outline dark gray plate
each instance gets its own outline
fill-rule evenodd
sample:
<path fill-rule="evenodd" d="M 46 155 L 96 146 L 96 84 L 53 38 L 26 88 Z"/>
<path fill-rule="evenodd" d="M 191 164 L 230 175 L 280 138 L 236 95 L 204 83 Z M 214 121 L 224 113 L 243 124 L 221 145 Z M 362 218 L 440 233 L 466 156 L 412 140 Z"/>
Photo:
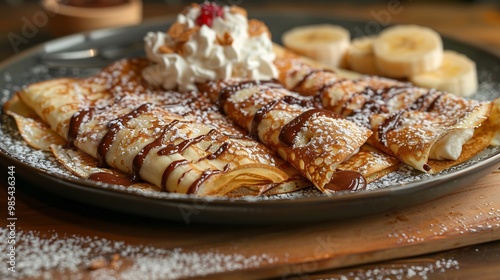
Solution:
<path fill-rule="evenodd" d="M 489 148 L 473 159 L 447 171 L 433 176 L 410 172 L 406 168 L 388 180 L 389 184 L 374 184 L 369 190 L 356 193 L 342 193 L 329 197 L 308 193 L 268 198 L 231 199 L 223 198 L 210 198 L 206 199 L 176 194 L 147 194 L 117 186 L 101 185 L 74 177 L 60 167 L 51 155 L 33 150 L 24 143 L 18 134 L 14 121 L 3 113 L 0 120 L 0 160 L 3 165 L 15 166 L 17 174 L 34 186 L 73 200 L 131 214 L 190 223 L 267 224 L 322 221 L 368 215 L 405 207 L 441 196 L 454 190 L 469 185 L 500 165 L 500 148 Z M 57 67 L 49 67 L 40 59 L 48 52 L 80 50 L 91 48 L 105 48 L 107 57 L 113 59 L 124 56 L 139 56 L 143 54 L 141 46 L 142 39 L 148 31 L 167 30 L 168 22 L 151 22 L 128 28 L 104 30 L 75 35 L 52 41 L 15 56 L 0 65 L 0 84 L 2 105 L 13 94 L 29 83 L 61 76 L 87 76 L 99 70 L 88 66 L 98 66 L 111 61 L 101 58 L 83 62 L 72 62 L 65 67 L 61 61 Z M 467 55 L 477 63 L 480 84 L 480 88 L 474 98 L 484 100 L 500 97 L 500 58 L 479 48 L 444 38 L 445 48 L 456 50 Z M 293 26 L 328 22 L 342 25 L 351 30 L 354 36 L 362 35 L 367 23 L 308 15 L 280 15 L 272 14 L 258 17 L 268 24 L 277 42 L 281 33 Z M 116 52 L 116 47 L 120 48 L 122 52 Z"/>

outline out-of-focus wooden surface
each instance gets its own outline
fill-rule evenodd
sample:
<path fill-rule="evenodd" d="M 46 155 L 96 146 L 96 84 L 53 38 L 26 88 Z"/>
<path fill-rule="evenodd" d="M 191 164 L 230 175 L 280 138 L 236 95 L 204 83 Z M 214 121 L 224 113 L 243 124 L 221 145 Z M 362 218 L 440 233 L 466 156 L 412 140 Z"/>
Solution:
<path fill-rule="evenodd" d="M 362 20 L 377 23 L 367 27 L 367 33 L 376 29 L 376 25 L 381 26 L 388 24 L 411 23 L 425 25 L 433 28 L 445 35 L 478 45 L 490 50 L 500 55 L 500 4 L 470 4 L 454 1 L 437 4 L 432 1 L 389 1 L 383 4 L 335 4 L 307 2 L 296 2 L 285 5 L 283 1 L 277 2 L 269 1 L 264 4 L 256 4 L 249 0 L 229 1 L 240 4 L 251 12 L 263 10 L 296 13 L 306 12 L 345 18 Z M 0 60 L 4 60 L 18 51 L 53 38 L 43 23 L 43 9 L 38 2 L 28 1 L 21 5 L 9 5 L 8 2 L 0 2 Z M 145 1 L 143 9 L 144 19 L 155 18 L 176 14 L 184 7 L 178 4 L 170 5 L 166 3 L 176 3 L 176 1 L 159 1 L 151 2 Z M 26 28 L 27 22 L 32 23 L 39 22 L 39 26 L 35 25 L 33 29 Z M 46 20 L 50 20 L 49 14 Z"/>
<path fill-rule="evenodd" d="M 283 279 L 354 279 L 386 278 L 397 279 L 433 279 L 496 279 L 500 273 L 500 202 L 498 196 L 500 192 L 500 173 L 493 173 L 469 187 L 439 199 L 399 211 L 355 220 L 305 226 L 301 225 L 261 227 L 233 227 L 186 225 L 129 217 L 74 203 L 32 187 L 19 180 L 16 189 L 16 211 L 18 231 L 38 232 L 42 235 L 73 235 L 97 237 L 133 245 L 145 244 L 164 249 L 182 248 L 191 252 L 201 252 L 215 249 L 222 253 L 236 253 L 248 256 L 264 253 L 276 258 L 276 262 L 250 270 L 238 270 L 217 275 L 214 279 L 241 277 L 251 278 L 272 277 Z M 411 23 L 430 26 L 443 34 L 490 50 L 500 55 L 500 6 L 463 4 L 434 4 L 430 2 L 402 1 L 400 6 L 391 8 L 385 4 L 358 5 L 342 4 L 274 4 L 256 5 L 247 0 L 238 3 L 252 11 L 311 12 L 381 23 Z M 43 24 L 30 33 L 23 27 L 43 9 L 35 1 L 13 7 L 3 2 L 0 6 L 0 60 L 4 60 L 17 52 L 54 38 Z M 143 18 L 147 19 L 176 14 L 183 7 L 156 2 L 152 3 L 145 2 Z M 5 213 L 7 202 L 7 168 L 2 167 L 0 179 L 1 192 L 0 201 L 1 213 Z M 88 278 L 97 273 L 82 265 L 77 272 Z M 110 274 L 115 276 L 132 263 L 134 259 L 123 259 L 123 266 Z M 69 274 L 52 269 L 49 273 L 69 278 Z M 16 35 L 23 36 L 23 40 L 14 46 L 12 40 Z"/>

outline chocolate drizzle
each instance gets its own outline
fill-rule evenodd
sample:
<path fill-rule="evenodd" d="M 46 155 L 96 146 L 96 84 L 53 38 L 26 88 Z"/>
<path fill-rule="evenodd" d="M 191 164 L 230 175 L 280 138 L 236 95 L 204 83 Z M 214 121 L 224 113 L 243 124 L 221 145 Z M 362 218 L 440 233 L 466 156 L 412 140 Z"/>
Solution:
<path fill-rule="evenodd" d="M 401 110 L 394 113 L 384 121 L 382 125 L 379 126 L 377 131 L 378 133 L 379 141 L 382 145 L 387 146 L 387 138 L 386 140 L 387 133 L 393 130 L 402 124 L 402 115 L 407 111 L 405 110 Z"/>
<path fill-rule="evenodd" d="M 340 78 L 335 80 L 324 84 L 323 86 L 318 89 L 316 96 L 316 100 L 318 100 L 321 105 L 324 97 L 324 95 L 329 89 L 337 84 L 342 82 L 346 80 L 347 79 L 340 79 Z"/>
<path fill-rule="evenodd" d="M 432 96 L 435 91 L 436 90 L 432 89 L 423 94 L 413 102 L 413 103 L 409 108 L 409 110 L 419 111 L 423 109 L 424 109 L 425 112 L 428 109 L 424 108 L 424 104 L 425 105 L 427 99 L 431 96 Z"/>
<path fill-rule="evenodd" d="M 280 100 L 276 100 L 271 102 L 270 102 L 259 108 L 255 113 L 253 117 L 251 125 L 251 129 L 249 133 L 250 137 L 252 137 L 256 139 L 258 139 L 258 127 L 259 125 L 269 112 L 274 108 L 276 104 L 278 104 Z"/>
<path fill-rule="evenodd" d="M 384 101 L 387 101 L 399 95 L 406 93 L 411 90 L 415 88 L 414 87 L 409 85 L 402 85 L 398 86 L 394 86 L 388 87 L 381 89 L 381 94 L 383 98 Z"/>
<path fill-rule="evenodd" d="M 182 160 L 178 160 L 171 163 L 169 165 L 165 170 L 162 176 L 162 180 L 161 184 L 162 188 L 162 192 L 166 190 L 166 185 L 167 181 L 171 174 L 177 167 L 181 165 L 187 164 L 190 162 L 182 158 Z M 200 178 L 195 181 L 189 189 L 188 193 L 195 193 L 201 184 L 211 175 L 215 174 L 219 174 L 223 172 L 227 172 L 229 167 L 230 166 L 226 165 L 223 171 L 217 170 L 209 170 L 210 172 L 205 171 Z M 229 148 L 229 143 L 225 142 L 213 153 L 210 154 L 205 157 L 200 159 L 199 161 L 206 160 L 214 160 Z M 181 180 L 186 172 L 178 179 Z"/>
<path fill-rule="evenodd" d="M 96 172 L 98 173 L 93 173 L 88 176 L 87 179 L 94 181 L 110 184 L 125 186 L 129 186 L 134 184 L 136 182 L 127 177 L 119 176 L 111 173 L 103 172 Z"/>
<path fill-rule="evenodd" d="M 225 104 L 230 97 L 235 93 L 242 90 L 242 89 L 249 88 L 253 86 L 264 85 L 269 88 L 284 88 L 277 80 L 269 80 L 267 81 L 246 81 L 242 82 L 229 86 L 223 88 L 220 92 L 216 103 L 222 113 L 224 113 L 225 108 Z"/>
<path fill-rule="evenodd" d="M 298 91 L 310 77 L 316 73 L 325 72 L 332 72 L 334 71 L 323 69 L 312 69 L 307 73 L 306 73 L 302 78 L 295 86 L 292 90 L 293 91 Z"/>
<path fill-rule="evenodd" d="M 71 117 L 67 136 L 67 144 L 64 146 L 67 148 L 72 148 L 74 147 L 74 143 L 78 135 L 81 124 L 84 123 L 89 122 L 92 118 L 95 110 L 94 106 L 89 108 L 85 108 L 78 111 Z"/>
<path fill-rule="evenodd" d="M 358 172 L 349 170 L 341 170 L 333 173 L 332 177 L 329 183 L 327 183 L 324 187 L 326 190 L 334 192 L 343 191 L 357 191 L 364 190 L 367 184 L 366 180 L 363 175 Z"/>
<path fill-rule="evenodd" d="M 313 109 L 306 111 L 301 114 L 286 124 L 282 127 L 279 135 L 279 139 L 281 143 L 285 146 L 292 146 L 295 138 L 305 124 L 313 115 L 318 114 L 326 116 L 332 118 L 342 118 L 342 117 L 330 111 L 322 109 Z"/>
<path fill-rule="evenodd" d="M 229 148 L 230 144 L 227 142 L 226 142 L 222 144 L 215 152 L 208 155 L 203 159 L 213 160 L 220 156 L 223 153 Z"/>
<path fill-rule="evenodd" d="M 379 141 L 382 145 L 387 146 L 387 138 L 386 140 L 387 133 L 401 125 L 403 116 L 402 116 L 405 112 L 410 111 L 430 111 L 434 108 L 436 101 L 444 94 L 438 93 L 437 95 L 428 106 L 425 106 L 426 101 L 436 95 L 436 90 L 432 89 L 427 92 L 415 100 L 411 105 L 404 109 L 394 112 L 385 120 L 383 124 L 378 127 L 378 133 Z M 391 98 L 395 95 L 393 94 L 390 98 Z M 400 89 L 404 91 L 404 88 Z"/>
<path fill-rule="evenodd" d="M 170 163 L 166 169 L 164 171 L 162 175 L 161 184 L 162 191 L 165 192 L 166 190 L 166 185 L 167 181 L 171 174 L 178 166 L 187 164 L 189 163 L 186 159 L 182 159 L 180 160 L 174 161 Z"/>
<path fill-rule="evenodd" d="M 196 194 L 199 188 L 210 176 L 223 173 L 228 171 L 229 169 L 229 164 L 227 164 L 224 168 L 223 170 L 207 170 L 202 173 L 200 177 L 193 182 L 187 192 L 189 194 Z"/>
<path fill-rule="evenodd" d="M 429 112 L 433 110 L 434 110 L 436 104 L 439 99 L 445 95 L 443 93 L 439 93 L 439 94 L 432 102 L 427 108 L 426 111 Z"/>
<path fill-rule="evenodd" d="M 320 106 L 320 104 L 318 104 L 314 98 L 307 98 L 309 97 L 286 95 L 288 96 L 284 96 L 281 100 L 285 103 L 292 105 L 298 105 L 302 107 L 313 107 L 315 108 Z"/>
<path fill-rule="evenodd" d="M 421 111 L 430 111 L 433 109 L 436 102 L 442 95 L 442 93 L 438 93 L 436 94 L 436 90 L 435 89 L 431 89 L 417 99 L 414 102 L 408 109 L 410 110 Z M 433 97 L 434 95 L 438 95 L 434 97 L 434 98 L 427 107 L 424 107 L 427 100 Z"/>
<path fill-rule="evenodd" d="M 138 180 L 140 177 L 140 171 L 144 162 L 145 159 L 151 150 L 155 148 L 160 147 L 162 144 L 164 135 L 168 131 L 180 121 L 176 120 L 173 120 L 172 122 L 165 126 L 162 132 L 158 138 L 157 138 L 152 142 L 148 144 L 134 157 L 133 162 L 133 166 L 132 164 L 133 171 L 131 179 L 134 180 Z"/>
<path fill-rule="evenodd" d="M 360 95 L 364 95 L 366 100 L 362 107 L 354 112 L 355 113 L 367 114 L 367 115 L 384 113 L 388 113 L 387 102 L 398 95 L 405 93 L 413 87 L 407 86 L 392 86 L 379 89 L 375 89 L 370 87 L 366 87 L 362 92 L 355 93 L 348 98 L 342 105 L 342 109 L 341 114 L 345 115 L 345 111 L 354 100 L 356 96 Z"/>
<path fill-rule="evenodd" d="M 363 105 L 360 110 L 363 113 L 374 114 L 383 113 L 387 112 L 386 104 L 383 99 L 383 95 L 381 91 L 380 90 L 378 91 L 371 88 L 367 88 L 362 92 L 360 94 L 367 96 L 367 99 Z M 350 100 L 343 105 L 343 110 L 350 104 L 353 99 L 354 95 L 353 95 Z"/>
<path fill-rule="evenodd" d="M 149 103 L 145 103 L 132 111 L 131 112 L 111 121 L 107 124 L 108 130 L 107 132 L 101 140 L 98 146 L 98 151 L 97 155 L 99 163 L 98 166 L 101 167 L 107 167 L 106 158 L 107 153 L 112 145 L 115 138 L 119 131 L 131 120 L 138 117 L 140 115 L 149 111 L 153 106 L 153 105 Z"/>
<path fill-rule="evenodd" d="M 152 149 L 163 146 L 163 139 L 166 133 L 171 130 L 174 126 L 180 122 L 179 120 L 174 120 L 164 127 L 162 132 L 159 137 L 152 142 L 148 144 L 134 157 L 133 164 L 133 173 L 131 177 L 131 181 L 136 181 L 140 179 L 139 173 L 141 169 L 145 159 Z M 198 136 L 197 137 L 185 140 L 176 145 L 170 144 L 158 151 L 156 155 L 165 156 L 183 152 L 192 144 L 198 143 L 211 136 L 216 131 L 213 129 L 206 134 Z M 169 177 L 176 168 L 182 165 L 189 164 L 189 160 L 184 159 L 171 162 L 163 172 L 161 182 L 162 191 L 166 191 L 166 184 Z M 215 152 L 208 155 L 201 159 L 199 161 L 207 159 L 211 160 L 215 159 L 225 151 L 229 147 L 229 143 L 223 143 Z M 181 179 L 183 175 L 179 178 Z"/>
<path fill-rule="evenodd" d="M 160 150 L 159 150 L 157 154 L 161 156 L 164 155 L 171 155 L 177 153 L 181 153 L 191 145 L 194 144 L 198 143 L 202 141 L 211 135 L 216 130 L 212 129 L 206 134 L 197 136 L 197 137 L 189 139 L 187 139 L 178 144 L 169 144 L 165 147 Z"/>

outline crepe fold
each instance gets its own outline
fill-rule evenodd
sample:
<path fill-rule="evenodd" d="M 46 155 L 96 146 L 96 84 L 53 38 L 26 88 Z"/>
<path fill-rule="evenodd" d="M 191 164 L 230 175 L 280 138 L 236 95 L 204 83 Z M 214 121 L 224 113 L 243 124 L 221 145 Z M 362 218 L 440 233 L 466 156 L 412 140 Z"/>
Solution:
<path fill-rule="evenodd" d="M 311 99 L 303 97 L 286 90 L 283 86 L 272 81 L 266 82 L 248 81 L 224 87 L 219 94 L 218 104 L 222 111 L 237 124 L 242 127 L 251 135 L 279 154 L 283 158 L 296 168 L 320 190 L 327 193 L 343 190 L 357 190 L 364 187 L 366 183 L 364 178 L 357 172 L 351 170 L 340 171 L 336 168 L 343 162 L 355 155 L 371 134 L 371 131 L 352 122 L 330 111 L 316 108 Z"/>
<path fill-rule="evenodd" d="M 374 133 L 367 142 L 380 150 L 423 172 L 434 173 L 469 159 L 487 147 L 498 133 L 498 125 L 493 125 L 499 121 L 492 119 L 487 121 L 491 114 L 494 102 L 469 100 L 444 92 L 416 87 L 411 84 L 390 79 L 366 76 L 354 79 L 346 79 L 330 69 L 325 69 L 286 51 L 281 51 L 275 63 L 280 72 L 279 80 L 286 88 L 315 99 L 325 109 L 341 115 L 359 125 L 369 128 Z"/>
<path fill-rule="evenodd" d="M 100 167 L 109 167 L 127 174 L 131 182 L 146 181 L 163 191 L 194 194 L 202 196 L 215 195 L 239 195 L 286 192 L 309 185 L 296 170 L 271 152 L 268 148 L 244 134 L 200 96 L 193 93 L 181 94 L 148 87 L 142 80 L 140 72 L 148 62 L 141 60 L 123 60 L 113 64 L 95 76 L 85 79 L 58 79 L 32 84 L 17 95 L 56 134 L 65 139 L 66 147 L 75 149 L 91 156 Z M 98 174 L 87 174 L 90 179 L 114 183 L 124 181 L 113 177 L 114 173 Z M 71 152 L 64 152 L 60 146 L 52 150 L 61 157 L 71 157 Z"/>

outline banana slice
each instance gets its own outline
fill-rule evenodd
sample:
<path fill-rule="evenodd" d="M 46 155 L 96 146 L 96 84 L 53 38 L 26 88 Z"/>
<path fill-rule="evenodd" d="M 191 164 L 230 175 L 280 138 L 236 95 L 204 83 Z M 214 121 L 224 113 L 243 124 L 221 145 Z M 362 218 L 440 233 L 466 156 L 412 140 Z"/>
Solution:
<path fill-rule="evenodd" d="M 442 41 L 440 35 L 432 29 L 415 25 L 400 25 L 388 28 L 381 32 L 373 44 L 373 48 L 378 68 L 385 76 L 397 78 L 402 77 L 407 77 L 419 73 L 428 72 L 437 69 L 441 65 L 443 52 Z"/>
<path fill-rule="evenodd" d="M 467 97 L 473 94 L 477 91 L 478 84 L 476 66 L 475 62 L 464 55 L 450 50 L 445 50 L 443 54 L 443 60 L 440 68 L 432 71 L 414 75 L 409 77 L 411 82 L 418 86 L 429 88 L 434 88 L 461 96 Z"/>
<path fill-rule="evenodd" d="M 342 67 L 346 66 L 345 57 L 345 53 L 350 43 L 350 34 L 348 30 L 340 26 L 329 24 L 320 24 L 316 25 L 300 26 L 286 31 L 282 36 L 282 43 L 288 48 L 300 54 L 328 65 L 335 67 Z"/>
<path fill-rule="evenodd" d="M 375 40 L 375 36 L 368 36 L 357 38 L 352 40 L 347 52 L 346 56 L 348 65 L 351 70 L 361 73 L 371 75 L 381 75 L 376 64 L 375 56 L 373 50 L 373 41 Z"/>

